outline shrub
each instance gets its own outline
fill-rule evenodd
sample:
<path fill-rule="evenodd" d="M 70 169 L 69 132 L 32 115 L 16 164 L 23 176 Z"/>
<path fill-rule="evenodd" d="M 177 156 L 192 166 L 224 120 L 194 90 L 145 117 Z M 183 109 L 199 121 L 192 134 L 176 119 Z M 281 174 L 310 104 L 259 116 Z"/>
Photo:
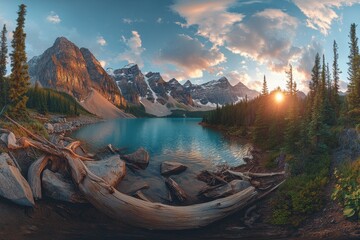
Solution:
<path fill-rule="evenodd" d="M 330 157 L 326 155 L 322 156 L 316 156 L 305 160 L 293 159 L 291 165 L 299 167 L 300 161 L 305 173 L 298 175 L 294 175 L 288 178 L 284 185 L 279 190 L 275 198 L 272 202 L 272 206 L 274 207 L 274 211 L 271 217 L 270 222 L 277 225 L 288 225 L 297 226 L 303 222 L 308 215 L 320 210 L 324 204 L 325 197 L 324 188 L 328 181 L 328 177 L 330 165 Z"/>
<path fill-rule="evenodd" d="M 360 159 L 352 163 L 345 164 L 340 170 L 335 169 L 334 174 L 336 178 L 336 183 L 335 188 L 332 195 L 332 200 L 338 200 L 341 205 L 343 209 L 344 216 L 350 218 L 355 218 L 360 219 Z"/>

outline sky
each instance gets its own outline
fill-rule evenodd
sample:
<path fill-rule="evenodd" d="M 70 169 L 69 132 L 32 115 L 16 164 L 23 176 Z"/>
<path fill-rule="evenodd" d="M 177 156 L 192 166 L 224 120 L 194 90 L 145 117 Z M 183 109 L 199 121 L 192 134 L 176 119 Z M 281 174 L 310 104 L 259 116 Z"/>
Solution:
<path fill-rule="evenodd" d="M 166 81 L 175 78 L 183 82 L 189 79 L 194 83 L 199 84 L 226 76 L 233 85 L 240 81 L 252 89 L 260 90 L 264 74 L 270 90 L 278 87 L 285 88 L 286 74 L 289 64 L 293 65 L 295 80 L 300 90 L 307 92 L 310 73 L 316 53 L 324 54 L 331 68 L 333 58 L 332 47 L 334 39 L 338 42 L 341 74 L 341 90 L 346 90 L 347 85 L 348 39 L 350 23 L 360 23 L 360 0 L 200 0 L 60 0 L 0 0 L 0 26 L 6 24 L 9 31 L 8 38 L 10 42 L 16 23 L 18 5 L 22 3 L 27 4 L 27 12 L 25 28 L 27 34 L 26 48 L 29 59 L 42 53 L 53 44 L 57 37 L 64 36 L 80 47 L 85 47 L 90 49 L 106 70 L 108 68 L 118 69 L 129 63 L 137 63 L 143 72 L 160 72 Z"/>

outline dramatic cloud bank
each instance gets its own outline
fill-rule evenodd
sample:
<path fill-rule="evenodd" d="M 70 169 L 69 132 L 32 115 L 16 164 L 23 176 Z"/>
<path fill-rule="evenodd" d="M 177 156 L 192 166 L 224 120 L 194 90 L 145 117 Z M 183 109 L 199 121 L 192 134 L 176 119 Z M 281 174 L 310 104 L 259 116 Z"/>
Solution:
<path fill-rule="evenodd" d="M 314 29 L 319 30 L 324 34 L 327 35 L 331 27 L 332 21 L 338 19 L 339 17 L 335 10 L 343 6 L 352 6 L 353 4 L 360 3 L 360 0 L 316 0 L 318 1 L 310 0 L 292 0 L 307 17 L 307 26 Z"/>
<path fill-rule="evenodd" d="M 144 65 L 142 57 L 142 53 L 146 49 L 142 47 L 142 42 L 140 34 L 136 31 L 132 31 L 132 35 L 133 36 L 128 39 L 127 39 L 123 36 L 122 35 L 122 40 L 126 45 L 128 49 L 122 53 L 117 56 L 118 60 L 124 60 L 130 63 L 136 63 L 140 66 L 138 67 L 143 67 Z"/>
<path fill-rule="evenodd" d="M 180 34 L 175 37 L 167 46 L 160 51 L 159 59 L 159 63 L 163 64 L 172 63 L 184 73 L 186 77 L 193 78 L 198 78 L 203 76 L 203 71 L 215 72 L 215 66 L 225 61 L 226 59 L 223 53 L 222 53 L 215 47 L 209 49 L 196 38 L 192 38 L 188 35 Z"/>

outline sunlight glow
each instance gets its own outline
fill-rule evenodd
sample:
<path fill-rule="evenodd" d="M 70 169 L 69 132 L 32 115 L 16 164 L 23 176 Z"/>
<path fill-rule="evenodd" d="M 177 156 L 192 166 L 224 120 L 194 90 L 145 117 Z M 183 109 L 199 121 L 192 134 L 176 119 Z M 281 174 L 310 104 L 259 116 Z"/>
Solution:
<path fill-rule="evenodd" d="M 281 103 L 284 99 L 284 94 L 282 92 L 279 92 L 275 93 L 275 100 L 277 103 Z"/>

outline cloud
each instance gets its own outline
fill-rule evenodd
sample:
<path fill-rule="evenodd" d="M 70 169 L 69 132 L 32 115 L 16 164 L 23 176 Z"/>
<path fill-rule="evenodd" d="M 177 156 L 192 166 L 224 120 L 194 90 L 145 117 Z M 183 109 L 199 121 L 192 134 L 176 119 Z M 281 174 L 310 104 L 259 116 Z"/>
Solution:
<path fill-rule="evenodd" d="M 160 24 L 161 23 L 163 22 L 163 19 L 160 17 L 155 21 Z"/>
<path fill-rule="evenodd" d="M 128 18 L 124 18 L 122 19 L 123 23 L 128 24 L 137 23 L 144 22 L 144 20 L 142 19 L 134 19 Z"/>
<path fill-rule="evenodd" d="M 105 39 L 103 38 L 105 37 L 99 36 L 97 38 L 97 43 L 101 46 L 105 46 L 107 43 Z"/>
<path fill-rule="evenodd" d="M 122 35 L 122 40 L 126 45 L 128 49 L 126 50 L 122 53 L 118 55 L 117 59 L 120 60 L 124 60 L 128 62 L 129 63 L 137 63 L 140 68 L 144 66 L 142 55 L 143 51 L 146 49 L 142 47 L 142 42 L 140 34 L 136 31 L 132 31 L 132 36 L 128 39 L 127 39 L 123 36 Z"/>
<path fill-rule="evenodd" d="M 57 14 L 53 11 L 51 11 L 49 15 L 46 18 L 47 21 L 54 24 L 57 24 L 61 22 L 61 19 L 58 14 Z"/>
<path fill-rule="evenodd" d="M 285 67 L 289 64 L 289 61 L 300 53 L 300 48 L 293 46 L 293 41 L 296 35 L 296 31 L 298 24 L 298 20 L 278 9 L 266 9 L 251 16 L 247 23 L 243 23 L 235 24 L 225 37 L 226 47 L 232 52 L 252 59 L 260 63 L 265 64 L 272 70 L 278 72 L 283 71 Z"/>
<path fill-rule="evenodd" d="M 251 89 L 257 90 L 260 91 L 262 86 L 262 82 L 258 81 L 251 80 L 250 76 L 246 73 L 247 72 L 234 70 L 229 72 L 228 72 L 225 74 L 229 81 L 232 85 L 236 85 L 237 83 L 241 82 L 245 85 Z"/>
<path fill-rule="evenodd" d="M 180 34 L 170 41 L 166 47 L 160 50 L 159 58 L 158 63 L 162 64 L 166 64 L 170 63 L 175 65 L 185 76 L 183 77 L 198 78 L 203 76 L 203 71 L 208 71 L 212 73 L 220 69 L 216 66 L 220 63 L 226 61 L 224 54 L 220 52 L 218 48 L 214 47 L 209 49 L 196 38 L 193 38 L 187 35 Z"/>
<path fill-rule="evenodd" d="M 314 65 L 315 57 L 317 53 L 322 54 L 323 52 L 323 48 L 320 42 L 319 42 L 313 37 L 310 43 L 302 49 L 302 53 L 300 58 L 298 61 L 297 71 L 303 76 L 301 81 L 300 84 L 305 89 L 309 88 L 308 87 L 309 81 L 311 78 L 311 71 Z"/>
<path fill-rule="evenodd" d="M 315 1 L 311 0 L 292 0 L 304 14 L 307 18 L 306 22 L 308 27 L 318 30 L 326 36 L 331 28 L 332 21 L 338 19 L 339 17 L 335 10 L 343 6 L 352 6 L 353 4 L 360 3 L 360 0 L 319 0 Z"/>
<path fill-rule="evenodd" d="M 204 37 L 208 38 L 211 42 L 217 45 L 223 45 L 223 36 L 227 34 L 231 27 L 234 23 L 239 22 L 244 18 L 244 14 L 228 12 L 227 9 L 234 5 L 236 2 L 236 0 L 209 1 L 207 0 L 181 0 L 183 1 L 177 0 L 174 5 L 171 6 L 172 10 L 176 12 L 180 15 L 186 20 L 186 24 L 175 23 L 183 27 L 188 27 L 194 25 L 198 26 L 198 30 L 197 34 Z"/>
<path fill-rule="evenodd" d="M 182 27 L 197 26 L 198 29 L 197 34 L 209 39 L 215 46 L 224 46 L 233 53 L 245 56 L 263 64 L 267 64 L 270 69 L 276 71 L 283 71 L 288 64 L 290 60 L 300 53 L 300 48 L 293 46 L 293 41 L 296 35 L 296 30 L 299 24 L 297 19 L 278 9 L 266 9 L 251 16 L 244 20 L 244 14 L 230 12 L 229 10 L 233 5 L 238 3 L 234 0 L 214 1 L 199 0 L 195 1 L 191 0 L 177 1 L 171 8 L 185 19 L 186 23 L 175 22 Z M 257 3 L 257 1 L 247 1 L 246 3 L 250 4 Z"/>

